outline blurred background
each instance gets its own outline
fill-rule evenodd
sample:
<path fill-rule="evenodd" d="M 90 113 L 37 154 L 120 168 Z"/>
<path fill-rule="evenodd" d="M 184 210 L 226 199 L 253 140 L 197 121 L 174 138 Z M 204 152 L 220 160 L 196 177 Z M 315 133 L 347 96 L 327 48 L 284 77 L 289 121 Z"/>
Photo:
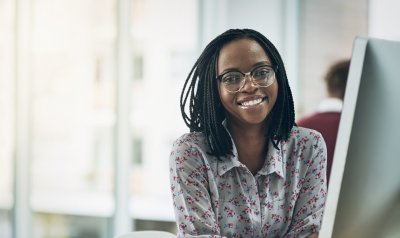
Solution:
<path fill-rule="evenodd" d="M 204 47 L 215 37 L 230 28 L 252 28 L 262 33 L 274 43 L 284 60 L 295 101 L 296 119 L 314 113 L 320 100 L 327 96 L 323 77 L 329 65 L 341 59 L 350 58 L 355 37 L 359 35 L 400 41 L 400 0 L 338 0 L 330 1 L 308 0 L 70 0 L 0 0 L 0 238 L 22 237 L 51 238 L 105 238 L 133 230 L 160 230 L 176 232 L 168 175 L 168 161 L 171 145 L 176 138 L 188 131 L 181 117 L 179 99 L 183 84 L 192 66 Z"/>

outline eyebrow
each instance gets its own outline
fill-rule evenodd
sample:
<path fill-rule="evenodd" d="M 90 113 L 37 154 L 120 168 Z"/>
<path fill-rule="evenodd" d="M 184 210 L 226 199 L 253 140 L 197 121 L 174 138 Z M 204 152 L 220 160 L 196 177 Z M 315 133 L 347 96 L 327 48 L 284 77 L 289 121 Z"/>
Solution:
<path fill-rule="evenodd" d="M 258 66 L 265 65 L 273 65 L 270 62 L 266 61 L 263 61 L 259 62 L 253 65 L 252 67 L 254 68 Z M 227 72 L 234 71 L 241 71 L 237 68 L 228 68 L 224 70 L 220 73 L 220 75 Z"/>

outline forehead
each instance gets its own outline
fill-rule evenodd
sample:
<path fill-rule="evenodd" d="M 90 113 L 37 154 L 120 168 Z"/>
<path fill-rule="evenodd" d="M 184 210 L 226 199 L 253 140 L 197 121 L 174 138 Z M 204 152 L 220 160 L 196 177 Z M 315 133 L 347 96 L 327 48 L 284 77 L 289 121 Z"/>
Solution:
<path fill-rule="evenodd" d="M 268 61 L 271 65 L 271 60 L 265 51 L 259 43 L 251 39 L 241 39 L 227 43 L 220 51 L 217 63 L 217 72 L 219 73 L 227 69 L 233 68 L 246 72 L 251 71 L 253 65 L 262 61 Z"/>

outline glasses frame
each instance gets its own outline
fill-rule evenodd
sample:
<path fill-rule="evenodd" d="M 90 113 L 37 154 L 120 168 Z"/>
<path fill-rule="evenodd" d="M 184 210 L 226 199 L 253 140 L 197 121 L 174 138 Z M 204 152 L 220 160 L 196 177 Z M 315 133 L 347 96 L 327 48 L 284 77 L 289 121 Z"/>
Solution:
<path fill-rule="evenodd" d="M 244 87 L 246 80 L 246 76 L 248 75 L 252 76 L 250 78 L 252 82 L 260 87 L 266 87 L 270 86 L 273 82 L 269 85 L 267 86 L 262 86 L 260 85 L 254 80 L 253 73 L 256 69 L 263 67 L 268 67 L 273 69 L 274 73 L 274 80 L 278 69 L 278 66 L 266 65 L 262 65 L 255 68 L 250 72 L 246 73 L 244 73 L 238 70 L 234 70 L 226 72 L 218 76 L 216 76 L 216 79 L 220 81 L 224 86 L 225 90 L 229 91 L 227 92 L 235 93 L 240 91 Z M 236 91 L 232 91 L 228 90 L 222 82 L 222 79 L 224 75 L 228 73 L 232 73 L 233 72 L 237 72 L 242 74 L 244 78 L 243 82 L 239 89 Z"/>

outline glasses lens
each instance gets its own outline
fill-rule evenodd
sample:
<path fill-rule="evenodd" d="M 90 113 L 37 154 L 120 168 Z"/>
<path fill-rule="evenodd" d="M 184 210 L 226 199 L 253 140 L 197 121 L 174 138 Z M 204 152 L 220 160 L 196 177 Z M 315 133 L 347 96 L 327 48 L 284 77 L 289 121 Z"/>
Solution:
<path fill-rule="evenodd" d="M 224 87 L 229 91 L 233 91 L 231 92 L 237 91 L 239 90 L 242 84 L 244 78 L 242 74 L 238 72 L 229 72 L 223 76 L 222 80 L 221 80 L 224 85 Z"/>
<path fill-rule="evenodd" d="M 275 73 L 273 69 L 265 66 L 266 67 L 261 67 L 256 69 L 253 73 L 253 77 L 255 82 L 261 86 L 264 87 L 271 85 L 274 80 Z"/>

